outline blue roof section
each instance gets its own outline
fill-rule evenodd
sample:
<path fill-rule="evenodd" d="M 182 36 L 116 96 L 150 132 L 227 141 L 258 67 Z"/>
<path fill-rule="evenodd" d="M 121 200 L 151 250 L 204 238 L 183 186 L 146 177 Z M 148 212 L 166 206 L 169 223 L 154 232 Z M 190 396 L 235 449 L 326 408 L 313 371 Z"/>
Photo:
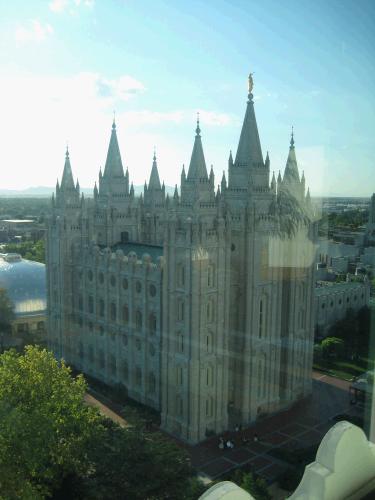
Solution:
<path fill-rule="evenodd" d="M 44 264 L 23 259 L 9 262 L 4 259 L 0 256 L 0 288 L 6 289 L 8 296 L 13 303 L 16 317 L 29 316 L 37 315 L 46 313 L 46 273 Z"/>
<path fill-rule="evenodd" d="M 127 243 L 118 243 L 111 247 L 111 250 L 114 252 L 120 249 L 127 255 L 131 252 L 135 252 L 140 260 L 144 254 L 149 254 L 155 264 L 158 258 L 163 255 L 163 247 L 161 246 L 144 244 L 129 242 Z"/>

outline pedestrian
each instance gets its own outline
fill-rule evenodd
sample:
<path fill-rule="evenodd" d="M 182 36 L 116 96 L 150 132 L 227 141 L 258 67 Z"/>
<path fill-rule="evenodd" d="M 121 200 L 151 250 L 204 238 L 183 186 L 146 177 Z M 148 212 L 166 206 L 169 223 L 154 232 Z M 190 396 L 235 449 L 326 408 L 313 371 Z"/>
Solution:
<path fill-rule="evenodd" d="M 218 446 L 220 450 L 224 450 L 225 446 L 225 443 L 223 437 L 220 437 L 219 440 L 219 444 Z"/>
<path fill-rule="evenodd" d="M 258 442 L 259 440 L 259 439 L 257 434 L 254 434 L 253 440 L 254 442 Z"/>

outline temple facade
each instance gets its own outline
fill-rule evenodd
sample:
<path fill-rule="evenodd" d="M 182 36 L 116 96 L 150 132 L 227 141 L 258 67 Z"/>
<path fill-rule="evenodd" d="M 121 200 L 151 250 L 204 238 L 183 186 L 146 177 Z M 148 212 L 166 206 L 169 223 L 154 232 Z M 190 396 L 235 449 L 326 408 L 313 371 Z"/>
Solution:
<path fill-rule="evenodd" d="M 162 429 L 192 444 L 201 441 L 211 432 L 220 433 L 239 424 L 243 426 L 266 414 L 279 411 L 311 393 L 313 337 L 314 242 L 316 232 L 309 193 L 298 170 L 293 133 L 283 176 L 270 175 L 270 157 L 263 158 L 254 109 L 251 78 L 248 101 L 235 159 L 230 152 L 227 172 L 216 187 L 213 170 L 207 170 L 198 120 L 189 169 L 182 168 L 180 185 L 170 197 L 160 181 L 155 154 L 149 180 L 141 196 L 135 196 L 128 170 L 124 171 L 114 122 L 104 170 L 99 172 L 99 183 L 94 186 L 93 198 L 85 199 L 73 177 L 68 150 L 61 180 L 52 199 L 47 235 L 48 342 L 57 357 L 107 384 L 125 386 L 130 397 L 161 412 Z"/>

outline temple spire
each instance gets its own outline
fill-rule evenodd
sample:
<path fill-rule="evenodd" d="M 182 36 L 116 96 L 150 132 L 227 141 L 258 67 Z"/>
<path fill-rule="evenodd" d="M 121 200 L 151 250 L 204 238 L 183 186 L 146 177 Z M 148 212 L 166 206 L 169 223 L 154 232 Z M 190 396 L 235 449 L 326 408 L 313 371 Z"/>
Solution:
<path fill-rule="evenodd" d="M 159 190 L 161 189 L 161 185 L 158 171 L 156 157 L 156 153 L 154 149 L 153 161 L 148 188 L 149 189 Z"/>
<path fill-rule="evenodd" d="M 104 177 L 124 177 L 124 173 L 122 163 L 121 156 L 118 143 L 116 129 L 115 116 L 113 120 L 110 142 L 108 149 L 106 161 L 104 171 Z"/>
<path fill-rule="evenodd" d="M 61 188 L 64 189 L 75 189 L 70 160 L 68 147 L 67 146 L 65 157 L 65 161 L 62 179 L 61 184 Z"/>
<path fill-rule="evenodd" d="M 247 106 L 242 128 L 238 147 L 235 162 L 237 166 L 246 166 L 250 167 L 255 166 L 263 166 L 263 158 L 255 114 L 254 107 L 252 89 L 253 91 L 253 85 L 252 72 L 249 76 L 249 90 Z"/>
<path fill-rule="evenodd" d="M 284 176 L 284 181 L 291 182 L 300 182 L 299 172 L 298 169 L 295 151 L 294 131 L 292 126 L 292 129 L 290 143 L 289 152 L 285 169 Z"/>
<path fill-rule="evenodd" d="M 193 149 L 190 163 L 187 178 L 188 181 L 203 179 L 208 179 L 207 169 L 205 161 L 200 133 L 201 131 L 199 123 L 199 115 L 198 113 L 197 122 L 196 135 L 195 137 Z"/>

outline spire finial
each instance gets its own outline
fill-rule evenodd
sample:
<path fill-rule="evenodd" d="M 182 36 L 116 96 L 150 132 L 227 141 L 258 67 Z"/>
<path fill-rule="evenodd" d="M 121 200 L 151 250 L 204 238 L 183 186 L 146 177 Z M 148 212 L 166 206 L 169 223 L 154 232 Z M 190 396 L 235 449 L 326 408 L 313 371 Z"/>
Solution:
<path fill-rule="evenodd" d="M 66 148 L 66 158 L 69 159 L 69 152 L 68 143 L 67 141 Z"/>
<path fill-rule="evenodd" d="M 116 128 L 116 124 L 115 115 L 116 113 L 114 109 L 113 112 L 113 120 L 112 129 L 115 130 Z"/>
<path fill-rule="evenodd" d="M 294 127 L 292 126 L 291 138 L 290 145 L 292 147 L 294 147 Z"/>
<path fill-rule="evenodd" d="M 156 148 L 154 145 L 153 157 L 153 161 L 156 162 Z"/>
<path fill-rule="evenodd" d="M 200 128 L 200 121 L 199 110 L 197 113 L 197 120 L 196 135 L 199 136 L 200 134 L 201 129 Z"/>
<path fill-rule="evenodd" d="M 253 89 L 254 84 L 253 79 L 253 77 L 252 77 L 254 73 L 250 73 L 248 79 L 248 93 L 251 94 Z"/>

